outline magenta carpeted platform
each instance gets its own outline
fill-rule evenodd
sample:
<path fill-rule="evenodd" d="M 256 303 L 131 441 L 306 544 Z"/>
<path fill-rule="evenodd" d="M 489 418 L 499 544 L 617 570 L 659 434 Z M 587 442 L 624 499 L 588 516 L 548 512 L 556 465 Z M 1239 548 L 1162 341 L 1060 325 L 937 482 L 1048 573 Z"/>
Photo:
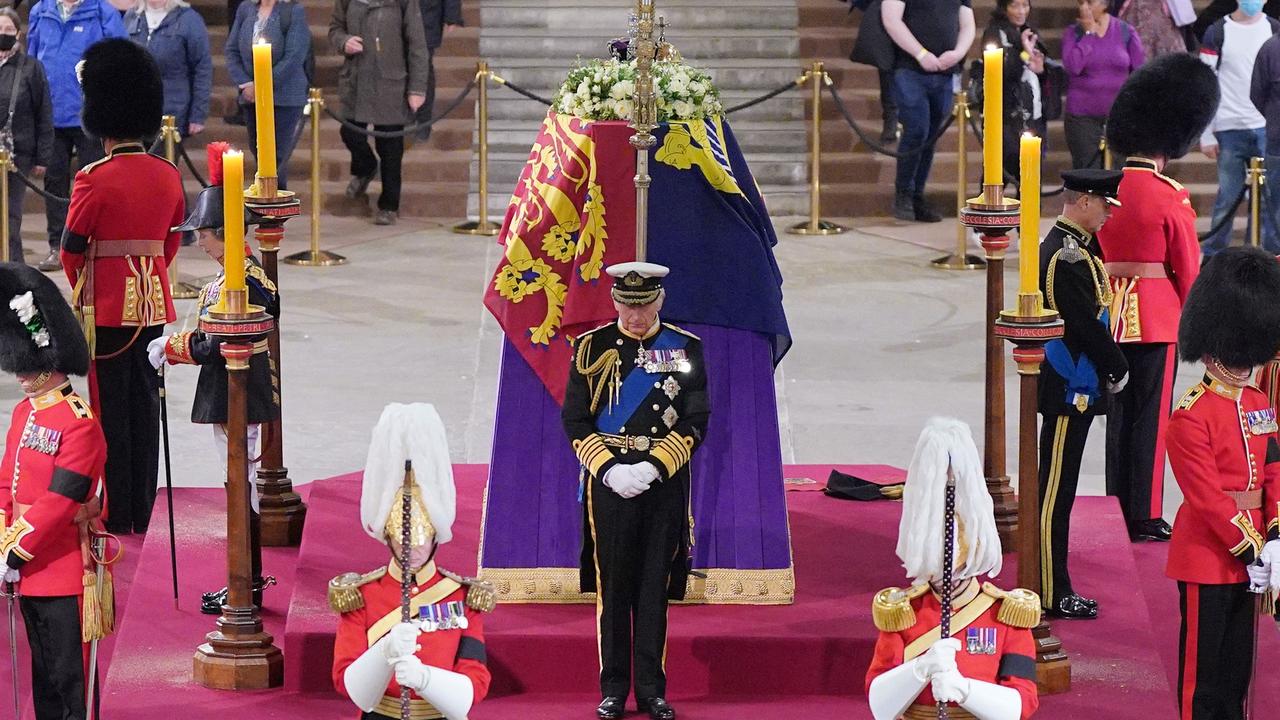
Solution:
<path fill-rule="evenodd" d="M 123 611 L 106 678 L 103 716 L 111 720 L 224 717 L 236 712 L 281 719 L 352 717 L 350 705 L 332 693 L 329 670 L 334 619 L 325 602 L 325 583 L 337 572 L 369 569 L 386 560 L 385 551 L 358 527 L 358 473 L 313 483 L 306 536 L 301 550 L 267 549 L 267 567 L 282 583 L 268 592 L 264 621 L 286 654 L 287 689 L 240 694 L 205 690 L 190 683 L 191 655 L 214 620 L 197 612 L 198 593 L 223 582 L 223 493 L 215 490 L 185 490 L 177 492 L 183 595 L 182 610 L 172 608 L 163 504 L 143 546 L 120 571 Z M 797 603 L 782 607 L 679 606 L 671 609 L 670 696 L 685 718 L 868 718 L 861 683 L 874 641 L 868 603 L 875 589 L 902 581 L 893 554 L 900 505 L 891 502 L 861 503 L 833 500 L 815 492 L 792 492 L 787 495 L 797 574 Z M 1176 645 L 1176 590 L 1162 577 L 1163 547 L 1143 545 L 1132 551 L 1113 500 L 1083 497 L 1077 506 L 1072 548 L 1078 587 L 1104 603 L 1100 621 L 1054 624 L 1073 659 L 1076 683 L 1070 693 L 1044 699 L 1040 718 L 1174 718 L 1171 676 Z M 471 713 L 472 720 L 588 717 L 595 701 L 596 657 L 592 606 L 503 605 L 487 619 L 488 643 L 495 680 L 492 697 Z M 458 465 L 459 513 L 454 542 L 442 549 L 440 564 L 463 573 L 474 569 L 485 467 Z M 1276 706 L 1280 680 L 1265 676 L 1259 679 L 1259 706 Z M 789 466 L 786 476 L 824 479 L 831 466 Z M 1275 655 L 1280 641 L 1269 626 L 1262 656 Z M 9 698 L 7 673 L 0 673 L 0 704 Z"/>

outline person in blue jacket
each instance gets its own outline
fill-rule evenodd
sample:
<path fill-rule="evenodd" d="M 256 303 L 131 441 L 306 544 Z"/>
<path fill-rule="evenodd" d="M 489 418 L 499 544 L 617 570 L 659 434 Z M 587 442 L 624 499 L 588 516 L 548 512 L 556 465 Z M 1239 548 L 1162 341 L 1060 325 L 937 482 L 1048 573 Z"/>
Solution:
<path fill-rule="evenodd" d="M 175 116 L 177 129 L 185 137 L 197 134 L 203 130 L 209 110 L 212 78 L 212 63 L 208 33 L 204 20 L 185 0 L 138 0 L 137 4 L 125 14 L 124 25 L 130 39 L 149 50 L 160 68 L 164 89 L 164 114 Z"/>
<path fill-rule="evenodd" d="M 104 152 L 99 139 L 88 137 L 81 127 L 82 94 L 75 68 L 89 47 L 103 38 L 126 36 L 120 13 L 105 0 L 38 0 L 30 12 L 27 53 L 41 62 L 48 80 L 53 110 L 54 144 L 44 183 L 44 191 L 59 197 L 69 197 L 72 157 L 78 157 L 81 167 L 104 157 Z M 58 202 L 46 202 L 46 213 L 49 254 L 36 266 L 44 272 L 62 269 L 59 253 L 67 214 L 67 204 Z"/>
<path fill-rule="evenodd" d="M 296 142 L 296 131 L 301 121 L 308 94 L 307 60 L 311 51 L 311 34 L 303 5 L 293 0 L 245 0 L 238 8 L 227 38 L 225 52 L 228 73 L 240 92 L 238 102 L 244 107 L 250 150 L 257 156 L 257 136 L 254 100 L 252 45 L 257 38 L 265 38 L 272 46 L 272 77 L 274 96 L 276 147 L 279 189 L 287 189 L 287 166 Z"/>

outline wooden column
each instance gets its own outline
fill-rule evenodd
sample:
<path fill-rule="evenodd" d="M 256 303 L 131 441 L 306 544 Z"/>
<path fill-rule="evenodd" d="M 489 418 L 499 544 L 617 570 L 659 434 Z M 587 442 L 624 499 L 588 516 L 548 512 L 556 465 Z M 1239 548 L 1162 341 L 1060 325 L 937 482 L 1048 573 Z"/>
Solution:
<path fill-rule="evenodd" d="M 1004 258 L 1011 241 L 1006 233 L 997 235 L 983 234 L 981 242 L 987 260 L 985 324 L 985 397 L 984 420 L 984 474 L 989 492 L 993 498 L 997 528 L 1004 548 L 1014 548 L 1018 524 L 1018 510 L 1011 481 L 1006 469 L 1006 421 L 1005 372 L 1003 340 L 995 334 L 996 321 L 1004 305 Z"/>

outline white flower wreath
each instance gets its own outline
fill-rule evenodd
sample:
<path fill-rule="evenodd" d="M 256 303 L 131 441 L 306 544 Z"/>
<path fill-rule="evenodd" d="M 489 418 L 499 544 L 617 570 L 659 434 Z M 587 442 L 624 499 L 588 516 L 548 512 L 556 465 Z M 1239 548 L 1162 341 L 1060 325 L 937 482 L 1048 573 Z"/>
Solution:
<path fill-rule="evenodd" d="M 37 347 L 44 348 L 50 345 L 51 339 L 42 316 L 35 305 L 31 290 L 12 298 L 9 304 L 10 308 L 15 311 L 19 318 L 26 328 Z"/>

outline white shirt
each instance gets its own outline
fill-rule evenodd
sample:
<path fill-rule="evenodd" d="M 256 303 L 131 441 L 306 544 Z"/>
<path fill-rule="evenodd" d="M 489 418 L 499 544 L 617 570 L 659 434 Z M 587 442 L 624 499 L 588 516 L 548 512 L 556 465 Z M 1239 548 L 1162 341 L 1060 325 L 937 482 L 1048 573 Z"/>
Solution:
<path fill-rule="evenodd" d="M 1224 18 L 1222 52 L 1221 57 L 1211 52 L 1201 51 L 1200 58 L 1211 67 L 1216 67 L 1221 95 L 1219 107 L 1214 119 L 1202 135 L 1201 144 L 1207 146 L 1217 145 L 1213 131 L 1256 129 L 1265 127 L 1265 119 L 1249 98 L 1253 67 L 1259 49 L 1272 35 L 1271 26 L 1266 17 L 1260 13 L 1255 21 L 1247 24 L 1237 22 L 1229 16 Z"/>
<path fill-rule="evenodd" d="M 148 6 L 145 11 L 145 15 L 149 32 L 154 32 L 158 27 L 168 13 L 168 10 L 163 8 L 159 9 L 154 9 Z"/>

